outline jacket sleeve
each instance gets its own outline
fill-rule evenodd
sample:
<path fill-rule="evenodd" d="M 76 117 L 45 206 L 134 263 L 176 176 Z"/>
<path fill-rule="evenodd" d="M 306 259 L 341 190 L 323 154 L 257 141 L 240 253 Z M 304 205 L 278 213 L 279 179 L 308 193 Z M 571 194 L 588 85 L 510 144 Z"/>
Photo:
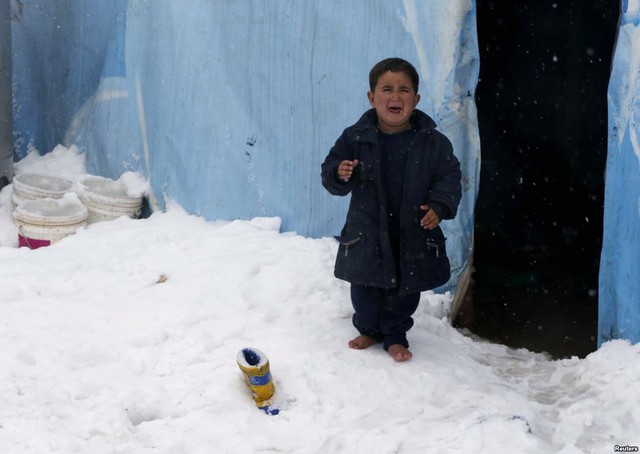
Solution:
<path fill-rule="evenodd" d="M 348 183 L 343 181 L 338 176 L 337 171 L 339 164 L 344 160 L 353 160 L 352 152 L 348 146 L 345 138 L 346 132 L 343 133 L 332 148 L 322 164 L 321 168 L 322 186 L 333 195 L 343 196 L 349 194 L 353 187 L 355 178 L 355 171 Z"/>
<path fill-rule="evenodd" d="M 453 219 L 456 215 L 459 203 L 461 199 L 461 180 L 462 176 L 459 162 L 453 153 L 453 148 L 451 142 L 443 135 L 441 135 L 442 140 L 437 155 L 437 166 L 434 173 L 434 178 L 429 193 L 427 204 L 433 208 L 441 219 Z"/>

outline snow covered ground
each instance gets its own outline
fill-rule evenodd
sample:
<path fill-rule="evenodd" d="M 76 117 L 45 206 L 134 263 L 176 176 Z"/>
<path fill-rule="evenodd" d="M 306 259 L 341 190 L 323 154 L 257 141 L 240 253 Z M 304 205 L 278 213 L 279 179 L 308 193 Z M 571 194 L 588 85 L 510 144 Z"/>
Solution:
<path fill-rule="evenodd" d="M 50 247 L 33 250 L 17 247 L 17 229 L 11 217 L 10 186 L 0 194 L 0 453 L 397 453 L 615 453 L 615 446 L 640 446 L 640 346 L 620 341 L 610 342 L 586 358 L 552 361 L 541 355 L 469 338 L 451 327 L 444 317 L 451 301 L 448 295 L 425 294 L 409 338 L 414 356 L 408 363 L 395 363 L 379 346 L 357 352 L 345 346 L 354 333 L 347 285 L 331 276 L 336 245 L 332 239 L 311 239 L 280 231 L 277 216 L 249 221 L 208 222 L 176 206 L 143 220 L 120 219 L 92 225 Z M 267 354 L 283 411 L 273 417 L 257 409 L 235 361 L 237 352 L 244 347 L 255 347 Z M 16 165 L 17 173 L 40 173 L 71 178 L 84 172 L 83 155 L 60 147 L 42 158 L 32 154 Z"/>

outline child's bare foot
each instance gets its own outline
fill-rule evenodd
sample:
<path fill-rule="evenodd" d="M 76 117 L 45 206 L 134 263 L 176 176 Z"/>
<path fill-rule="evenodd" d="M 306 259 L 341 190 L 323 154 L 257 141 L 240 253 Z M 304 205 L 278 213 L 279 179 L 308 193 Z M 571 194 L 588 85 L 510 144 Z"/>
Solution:
<path fill-rule="evenodd" d="M 400 344 L 394 344 L 388 347 L 388 353 L 392 356 L 395 361 L 400 362 L 406 361 L 412 358 L 412 354 L 407 348 Z"/>
<path fill-rule="evenodd" d="M 348 342 L 348 346 L 353 349 L 365 349 L 376 343 L 374 339 L 366 335 L 360 335 L 353 339 Z"/>

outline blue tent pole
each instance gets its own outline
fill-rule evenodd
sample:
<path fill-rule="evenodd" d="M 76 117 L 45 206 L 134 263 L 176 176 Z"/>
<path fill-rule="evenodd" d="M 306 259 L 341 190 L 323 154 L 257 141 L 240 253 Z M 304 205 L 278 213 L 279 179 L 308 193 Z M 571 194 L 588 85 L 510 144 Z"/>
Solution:
<path fill-rule="evenodd" d="M 12 124 L 12 93 L 11 60 L 12 49 L 11 48 L 11 0 L 0 0 L 0 189 L 10 182 L 13 176 Z"/>

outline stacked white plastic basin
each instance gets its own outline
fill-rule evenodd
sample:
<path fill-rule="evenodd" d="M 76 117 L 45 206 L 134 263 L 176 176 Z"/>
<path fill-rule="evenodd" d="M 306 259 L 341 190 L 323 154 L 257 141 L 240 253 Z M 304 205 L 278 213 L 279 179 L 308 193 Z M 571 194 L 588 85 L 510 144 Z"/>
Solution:
<path fill-rule="evenodd" d="M 13 191 L 12 200 L 14 208 L 24 202 L 31 200 L 37 200 L 45 198 L 61 199 L 63 195 L 72 190 L 73 183 L 65 179 L 56 177 L 32 174 L 24 174 L 22 175 L 16 175 L 13 179 Z"/>
<path fill-rule="evenodd" d="M 130 194 L 122 182 L 98 176 L 90 175 L 85 175 L 77 180 L 74 186 L 74 189 L 80 200 L 88 209 L 88 216 L 87 223 L 91 224 L 103 221 L 107 221 L 116 219 L 122 216 L 126 216 L 134 219 L 139 217 L 142 210 L 143 196 L 139 194 Z"/>
<path fill-rule="evenodd" d="M 17 205 L 13 214 L 19 229 L 19 247 L 25 246 L 34 249 L 49 245 L 75 233 L 77 229 L 87 224 L 88 212 L 87 208 L 82 204 L 74 193 L 69 193 L 60 198 L 44 198 L 36 200 L 28 200 Z"/>
<path fill-rule="evenodd" d="M 14 176 L 12 201 L 14 205 L 14 216 L 19 229 L 19 246 L 25 246 L 33 249 L 54 243 L 76 232 L 78 228 L 98 222 L 113 220 L 122 216 L 137 218 L 141 215 L 144 193 L 134 193 L 125 183 L 126 178 L 116 181 L 107 178 L 91 175 L 83 175 L 77 178 L 75 183 L 65 179 L 56 177 L 30 174 Z"/>

